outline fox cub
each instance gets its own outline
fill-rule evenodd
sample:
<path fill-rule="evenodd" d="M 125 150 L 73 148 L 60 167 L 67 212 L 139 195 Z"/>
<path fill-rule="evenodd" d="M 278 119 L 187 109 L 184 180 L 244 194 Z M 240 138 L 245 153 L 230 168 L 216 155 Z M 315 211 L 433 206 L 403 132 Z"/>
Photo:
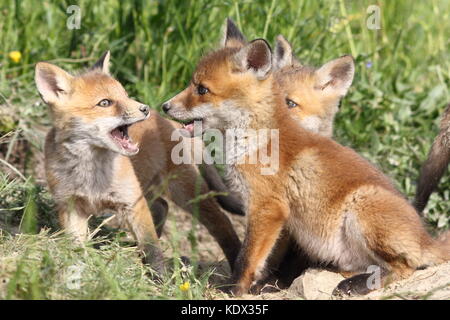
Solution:
<path fill-rule="evenodd" d="M 276 40 L 276 44 L 273 56 L 274 58 L 274 77 L 283 93 L 285 97 L 285 103 L 290 112 L 292 117 L 304 128 L 312 132 L 320 134 L 327 137 L 333 137 L 333 125 L 335 116 L 339 109 L 339 105 L 341 100 L 347 93 L 352 83 L 354 75 L 354 65 L 352 56 L 343 56 L 328 62 L 319 68 L 315 68 L 301 65 L 292 53 L 292 48 L 289 43 L 283 36 L 279 35 Z M 347 68 L 346 79 L 341 79 L 342 85 L 339 92 L 327 90 L 318 90 L 316 86 L 317 82 L 324 82 L 326 77 L 330 81 L 334 81 L 330 76 L 330 70 L 338 70 L 341 68 Z"/>
<path fill-rule="evenodd" d="M 57 66 L 43 62 L 37 63 L 35 79 L 39 93 L 50 108 L 53 119 L 53 127 L 47 135 L 45 146 L 45 167 L 49 188 L 57 204 L 60 223 L 62 227 L 80 241 L 84 241 L 88 234 L 88 220 L 91 215 L 99 214 L 107 210 L 115 212 L 121 226 L 128 227 L 135 237 L 147 261 L 158 272 L 164 271 L 164 261 L 158 238 L 167 210 L 167 203 L 155 192 L 162 189 L 162 185 L 168 178 L 167 196 L 182 208 L 191 213 L 195 209 L 190 201 L 196 197 L 195 185 L 200 176 L 197 168 L 193 165 L 175 165 L 171 160 L 171 151 L 176 142 L 171 140 L 171 133 L 181 126 L 177 123 L 164 119 L 146 105 L 130 98 L 122 86 L 109 73 L 109 51 L 92 68 L 74 77 Z M 231 265 L 233 265 L 239 251 L 241 243 L 228 218 L 220 209 L 215 199 L 206 197 L 199 204 L 199 219 L 219 243 Z M 151 211 L 158 221 L 156 229 L 146 200 L 152 200 Z M 210 191 L 201 179 L 201 194 Z"/>
<path fill-rule="evenodd" d="M 347 92 L 353 80 L 354 72 L 354 66 L 352 57 L 346 56 L 333 60 L 318 68 L 314 68 L 302 65 L 294 55 L 291 45 L 283 36 L 279 35 L 276 39 L 276 44 L 273 56 L 274 77 L 282 91 L 286 108 L 290 110 L 290 115 L 304 128 L 327 137 L 332 137 L 334 118 L 342 98 Z M 284 231 L 282 236 L 278 239 L 276 247 L 271 254 L 267 266 L 272 281 L 278 280 L 278 286 L 287 287 L 307 267 L 311 264 L 288 234 Z M 350 71 L 340 94 L 330 91 L 316 90 L 315 85 L 316 79 L 327 75 L 326 70 L 333 68 L 341 68 L 349 66 Z M 228 47 L 232 46 L 242 48 L 248 43 L 242 33 L 231 19 L 227 19 L 225 26 L 225 37 L 228 41 Z M 270 279 L 261 279 L 259 286 L 254 286 L 257 292 L 264 284 Z M 204 179 L 217 181 L 217 179 L 211 179 L 207 173 Z M 236 198 L 241 197 L 235 193 Z"/>
<path fill-rule="evenodd" d="M 237 180 L 232 186 L 239 185 L 248 215 L 245 239 L 234 269 L 232 291 L 236 296 L 248 292 L 253 282 L 262 276 L 266 262 L 282 229 L 286 228 L 297 243 L 312 259 L 334 265 L 338 270 L 357 274 L 340 283 L 335 291 L 348 294 L 368 292 L 367 279 L 372 275 L 365 272 L 370 265 L 378 265 L 382 271 L 382 284 L 391 279 L 407 277 L 417 268 L 450 260 L 450 238 L 434 239 L 428 234 L 415 210 L 397 190 L 386 176 L 351 149 L 344 147 L 330 139 L 305 129 L 297 123 L 286 106 L 284 91 L 275 79 L 272 52 L 267 42 L 262 39 L 257 39 L 241 47 L 233 45 L 241 39 L 231 38 L 223 42 L 223 47 L 204 56 L 197 65 L 189 86 L 164 104 L 164 110 L 172 117 L 183 122 L 193 119 L 201 121 L 204 129 L 214 128 L 223 131 L 228 129 L 277 130 L 279 139 L 270 138 L 254 152 L 265 149 L 278 154 L 278 169 L 272 174 L 266 174 L 269 164 L 262 162 L 252 163 L 248 160 L 255 157 L 248 153 L 227 165 L 227 175 Z M 332 64 L 320 72 L 320 76 L 311 78 L 314 90 L 332 96 L 341 96 L 347 90 L 349 75 L 353 72 L 349 63 L 337 67 Z"/>

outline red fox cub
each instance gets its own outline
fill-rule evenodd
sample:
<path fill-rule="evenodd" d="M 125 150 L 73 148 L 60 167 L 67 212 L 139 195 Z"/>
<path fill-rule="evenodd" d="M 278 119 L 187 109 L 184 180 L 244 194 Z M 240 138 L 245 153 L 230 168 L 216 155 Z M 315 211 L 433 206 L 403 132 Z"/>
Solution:
<path fill-rule="evenodd" d="M 274 58 L 274 67 L 275 71 L 274 76 L 285 96 L 285 102 L 293 117 L 304 128 L 312 132 L 320 134 L 327 137 L 333 137 L 333 126 L 335 114 L 338 112 L 341 99 L 345 96 L 352 83 L 354 74 L 354 65 L 352 56 L 344 56 L 333 60 L 316 69 L 311 67 L 301 65 L 293 55 L 291 46 L 283 36 L 279 35 L 276 40 L 276 44 L 273 56 Z M 328 77 L 330 70 L 337 70 L 340 68 L 348 68 L 348 76 L 342 86 L 340 91 L 320 90 L 316 87 L 317 79 Z M 329 81 L 334 81 L 330 77 Z"/>
<path fill-rule="evenodd" d="M 310 131 L 329 137 L 333 136 L 333 123 L 340 101 L 346 94 L 352 82 L 354 74 L 354 68 L 353 59 L 348 55 L 331 61 L 317 69 L 310 67 L 304 66 L 295 58 L 291 45 L 283 36 L 279 35 L 276 39 L 276 44 L 273 56 L 274 77 L 282 89 L 286 107 L 288 108 L 292 117 L 302 126 Z M 288 286 L 303 270 L 307 265 L 305 259 L 297 249 L 297 245 L 289 242 L 289 237 L 285 235 L 277 241 L 277 248 L 273 251 L 268 267 L 273 270 L 280 286 Z M 338 94 L 332 91 L 315 90 L 315 79 L 332 67 L 336 68 L 350 66 L 350 73 L 342 91 Z M 232 20 L 227 19 L 225 27 L 225 39 L 229 39 L 228 47 L 233 46 L 237 48 L 243 48 L 247 43 L 245 37 Z M 211 180 L 207 173 L 204 177 L 207 181 Z M 265 279 L 261 279 L 261 286 L 265 283 Z"/>
<path fill-rule="evenodd" d="M 253 282 L 261 277 L 268 257 L 284 226 L 301 248 L 314 260 L 334 265 L 338 270 L 358 274 L 339 283 L 336 292 L 349 293 L 366 293 L 371 289 L 367 281 L 372 274 L 367 272 L 371 265 L 379 266 L 383 285 L 389 279 L 408 277 L 416 268 L 427 265 L 441 263 L 450 259 L 450 239 L 433 239 L 426 231 L 416 211 L 381 172 L 351 149 L 342 146 L 330 139 L 311 132 L 299 126 L 286 107 L 283 89 L 274 78 L 272 54 L 270 47 L 265 40 L 257 39 L 242 47 L 230 46 L 237 39 L 226 39 L 223 47 L 204 56 L 197 65 L 189 86 L 163 105 L 164 112 L 179 121 L 189 123 L 193 120 L 200 121 L 204 132 L 211 128 L 221 130 L 227 138 L 228 130 L 240 130 L 246 132 L 270 132 L 245 154 L 227 159 L 227 175 L 236 179 L 232 186 L 239 186 L 247 210 L 247 225 L 245 238 L 233 272 L 234 285 L 232 291 L 236 296 L 248 292 Z M 315 77 L 313 89 L 331 95 L 341 95 L 346 89 L 352 70 L 350 63 L 337 67 L 331 66 Z M 252 152 L 268 156 L 270 161 L 250 161 L 256 157 Z M 237 143 L 248 143 L 244 138 Z"/>
<path fill-rule="evenodd" d="M 291 45 L 281 34 L 276 39 L 276 43 L 273 56 L 274 77 L 283 92 L 283 98 L 291 116 L 304 128 L 312 132 L 331 138 L 333 134 L 334 115 L 338 112 L 341 99 L 345 96 L 353 80 L 354 70 L 353 57 L 347 56 L 332 60 L 319 68 L 304 66 L 295 58 Z M 309 260 L 285 229 L 277 242 L 276 247 L 272 252 L 266 268 L 273 274 L 267 279 L 262 279 L 252 291 L 256 292 L 263 286 L 268 279 L 277 280 L 278 286 L 287 287 L 303 272 L 305 268 L 313 266 L 314 262 Z M 349 67 L 350 70 L 341 92 L 322 90 L 316 90 L 315 85 L 317 79 L 330 68 Z"/>
<path fill-rule="evenodd" d="M 130 98 L 120 83 L 109 74 L 109 51 L 91 69 L 76 76 L 71 75 L 57 66 L 43 62 L 37 63 L 35 79 L 39 93 L 50 108 L 53 119 L 53 127 L 47 135 L 45 146 L 45 165 L 48 184 L 57 205 L 61 227 L 81 241 L 85 240 L 88 233 L 88 217 L 106 210 L 115 211 L 121 226 L 127 226 L 134 235 L 140 248 L 145 254 L 145 259 L 160 273 L 164 268 L 163 255 L 158 243 L 158 237 L 147 202 L 157 196 L 149 191 L 162 189 L 161 183 L 168 179 L 168 196 L 179 206 L 191 213 L 195 210 L 189 201 L 195 198 L 195 184 L 199 177 L 198 169 L 193 165 L 175 165 L 171 160 L 171 150 L 177 142 L 171 140 L 171 133 L 181 125 L 162 118 L 147 106 Z M 228 218 L 220 209 L 214 198 L 206 198 L 199 203 L 199 220 L 217 240 L 232 266 L 240 249 L 240 241 Z M 158 198 L 153 204 L 151 209 L 155 217 L 162 221 L 165 217 L 167 205 L 162 198 Z M 209 192 L 206 185 L 201 183 L 201 193 Z"/>
<path fill-rule="evenodd" d="M 328 137 L 332 137 L 334 118 L 338 110 L 341 99 L 345 95 L 353 80 L 354 70 L 353 59 L 349 56 L 344 56 L 329 62 L 318 69 L 304 66 L 297 60 L 293 53 L 292 48 L 288 41 L 280 34 L 276 40 L 276 45 L 273 57 L 274 70 L 276 70 L 274 75 L 280 86 L 283 89 L 287 108 L 291 110 L 291 114 L 304 128 Z M 314 90 L 314 77 L 332 67 L 337 67 L 340 65 L 350 65 L 352 69 L 351 74 L 348 79 L 345 90 L 338 95 L 333 94 L 329 94 L 325 91 Z M 228 38 L 228 46 L 231 47 L 241 48 L 247 44 L 245 37 L 231 19 L 227 19 L 225 26 L 225 34 L 223 42 Z M 207 172 L 203 175 L 211 188 L 218 191 L 226 191 L 227 187 L 217 178 L 217 174 L 215 170 L 211 170 L 211 173 Z M 234 193 L 234 203 L 238 202 L 235 198 L 239 199 L 239 195 Z"/>
<path fill-rule="evenodd" d="M 440 125 L 440 131 L 435 140 L 432 146 L 427 159 L 421 170 L 415 197 L 414 204 L 415 208 L 420 212 L 424 210 L 431 194 L 437 186 L 442 176 L 446 170 L 450 160 L 450 103 L 444 112 Z"/>

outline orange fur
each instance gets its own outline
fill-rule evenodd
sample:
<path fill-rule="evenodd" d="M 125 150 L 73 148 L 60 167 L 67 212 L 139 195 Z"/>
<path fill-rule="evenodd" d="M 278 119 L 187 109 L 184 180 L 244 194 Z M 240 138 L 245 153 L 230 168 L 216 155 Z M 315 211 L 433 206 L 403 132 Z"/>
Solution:
<path fill-rule="evenodd" d="M 172 132 L 180 127 L 177 123 L 166 120 L 140 103 L 130 98 L 120 83 L 111 77 L 105 67 L 95 68 L 77 76 L 72 76 L 56 66 L 40 62 L 36 67 L 36 82 L 43 99 L 49 104 L 53 116 L 54 126 L 47 136 L 45 148 L 45 160 L 48 185 L 58 205 L 61 226 L 80 241 L 84 241 L 88 234 L 88 217 L 93 214 L 100 214 L 105 210 L 111 210 L 116 213 L 119 224 L 130 229 L 147 259 L 158 271 L 162 271 L 164 262 L 157 238 L 165 218 L 167 206 L 160 196 L 169 198 L 189 213 L 194 214 L 194 208 L 190 201 L 196 197 L 196 184 L 199 183 L 201 195 L 210 191 L 199 175 L 197 167 L 193 165 L 175 165 L 171 159 L 171 150 L 177 142 L 171 140 Z M 206 198 L 199 203 L 199 219 L 220 244 L 229 262 L 233 266 L 240 247 L 240 242 L 228 218 L 221 210 L 214 198 Z M 141 147 L 137 154 L 118 149 L 109 135 L 112 129 L 125 123 L 129 126 L 129 137 Z M 146 201 L 154 201 L 151 209 L 158 220 L 158 233 L 155 227 Z M 108 99 L 113 103 L 107 107 L 102 107 L 97 104 L 104 99 Z M 158 194 L 166 182 L 169 190 L 164 194 Z"/>
<path fill-rule="evenodd" d="M 279 129 L 279 171 L 273 175 L 260 175 L 261 164 L 233 164 L 229 169 L 240 175 L 248 191 L 248 217 L 246 237 L 234 273 L 235 286 L 233 292 L 238 295 L 247 292 L 264 268 L 265 263 L 284 225 L 309 256 L 322 262 L 332 263 L 340 270 L 348 272 L 364 272 L 369 265 L 374 264 L 388 270 L 396 277 L 407 277 L 414 269 L 423 265 L 443 262 L 450 258 L 448 247 L 429 236 L 416 212 L 381 172 L 351 149 L 342 146 L 330 139 L 305 130 L 291 117 L 285 103 L 284 92 L 271 72 L 265 71 L 270 63 L 270 55 L 262 40 L 256 40 L 241 49 L 224 48 L 212 53 L 201 60 L 193 76 L 194 84 L 168 102 L 167 112 L 172 116 L 182 120 L 194 115 L 201 118 L 206 129 L 214 123 L 223 131 L 239 124 L 248 129 Z M 348 75 L 350 66 L 332 70 L 338 77 Z M 209 92 L 201 96 L 192 89 L 201 84 L 208 87 Z M 245 120 L 233 118 L 233 113 L 241 112 Z M 332 81 L 323 86 L 335 86 Z"/>

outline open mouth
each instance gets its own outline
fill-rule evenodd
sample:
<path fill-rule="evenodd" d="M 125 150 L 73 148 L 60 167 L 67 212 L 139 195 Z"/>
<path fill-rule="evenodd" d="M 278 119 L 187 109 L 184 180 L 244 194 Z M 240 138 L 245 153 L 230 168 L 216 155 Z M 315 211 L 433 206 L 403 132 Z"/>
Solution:
<path fill-rule="evenodd" d="M 194 126 L 195 122 L 200 122 L 200 123 L 204 120 L 201 118 L 195 118 L 190 120 L 184 121 L 180 121 L 182 124 L 184 129 L 185 129 L 191 133 L 191 135 L 193 134 L 194 130 Z"/>
<path fill-rule="evenodd" d="M 128 152 L 133 153 L 137 152 L 139 149 L 136 143 L 133 143 L 132 139 L 129 137 L 128 133 L 128 129 L 130 125 L 123 125 L 116 128 L 110 132 L 110 134 L 113 140 L 117 145 L 123 149 Z"/>

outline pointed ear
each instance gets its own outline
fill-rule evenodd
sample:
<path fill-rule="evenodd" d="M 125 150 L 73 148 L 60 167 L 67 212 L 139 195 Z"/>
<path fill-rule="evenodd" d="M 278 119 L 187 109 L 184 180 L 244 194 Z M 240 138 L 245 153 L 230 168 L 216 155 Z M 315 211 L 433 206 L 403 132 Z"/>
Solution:
<path fill-rule="evenodd" d="M 56 102 L 63 95 L 70 93 L 72 89 L 72 85 L 71 82 L 73 78 L 69 73 L 58 67 L 49 63 L 39 62 L 35 68 L 35 81 L 39 92 L 42 98 L 47 104 L 51 104 Z"/>
<path fill-rule="evenodd" d="M 261 80 L 265 79 L 268 75 L 272 68 L 272 55 L 271 50 L 269 44 L 265 40 L 261 39 L 256 39 L 251 42 L 236 53 L 234 57 L 234 61 L 236 66 L 240 71 L 244 72 L 248 70 L 252 70 L 257 78 Z"/>
<path fill-rule="evenodd" d="M 292 47 L 288 41 L 281 35 L 276 36 L 276 44 L 273 56 L 273 62 L 274 68 L 279 69 L 293 64 L 293 60 Z"/>
<path fill-rule="evenodd" d="M 98 69 L 107 74 L 109 74 L 110 56 L 110 50 L 106 51 L 94 65 L 90 68 L 91 70 Z"/>
<path fill-rule="evenodd" d="M 348 90 L 352 83 L 355 70 L 353 56 L 347 55 L 331 61 L 327 63 L 315 71 L 316 81 L 316 86 L 322 90 L 326 90 L 331 94 L 335 94 L 341 96 L 345 96 Z"/>
<path fill-rule="evenodd" d="M 245 46 L 247 42 L 244 36 L 233 21 L 229 18 L 227 18 L 225 22 L 224 30 L 222 39 L 221 44 L 222 47 L 237 47 L 239 48 Z"/>

